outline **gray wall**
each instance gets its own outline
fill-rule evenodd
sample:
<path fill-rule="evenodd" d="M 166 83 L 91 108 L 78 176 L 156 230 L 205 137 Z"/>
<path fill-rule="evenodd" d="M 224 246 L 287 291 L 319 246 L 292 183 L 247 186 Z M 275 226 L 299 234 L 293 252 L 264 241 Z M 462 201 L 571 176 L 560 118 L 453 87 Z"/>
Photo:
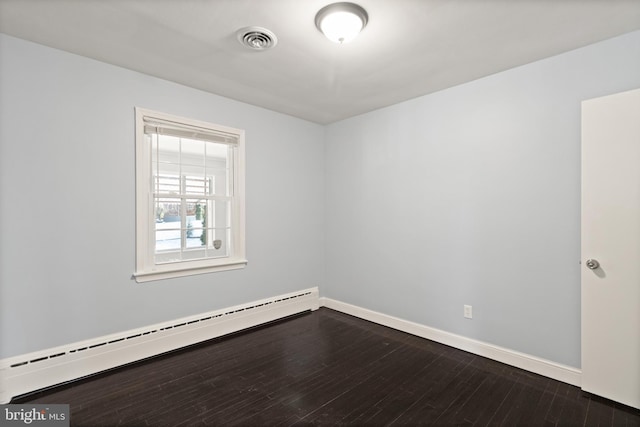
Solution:
<path fill-rule="evenodd" d="M 6 357 L 142 326 L 320 285 L 323 281 L 323 127 L 311 123 L 14 38 L 0 34 L 0 357 Z M 247 269 L 139 284 L 131 279 L 135 265 L 134 105 L 246 130 L 247 192 L 247 255 L 249 262 Z"/>
<path fill-rule="evenodd" d="M 580 102 L 585 99 L 640 87 L 640 32 L 636 32 L 331 125 L 327 129 L 325 155 L 326 285 L 321 289 L 324 296 L 571 366 L 580 367 Z M 463 319 L 463 304 L 473 305 L 474 320 Z"/>

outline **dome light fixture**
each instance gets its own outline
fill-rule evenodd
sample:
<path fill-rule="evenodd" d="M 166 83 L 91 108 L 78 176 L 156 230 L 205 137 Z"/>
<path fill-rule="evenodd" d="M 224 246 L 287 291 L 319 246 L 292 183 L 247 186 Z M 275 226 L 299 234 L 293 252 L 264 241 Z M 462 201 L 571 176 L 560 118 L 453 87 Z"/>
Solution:
<path fill-rule="evenodd" d="M 319 10 L 315 18 L 316 27 L 331 41 L 342 44 L 347 43 L 354 39 L 367 24 L 368 20 L 367 12 L 360 6 L 356 4 L 347 2 L 341 2 L 328 5 Z"/>

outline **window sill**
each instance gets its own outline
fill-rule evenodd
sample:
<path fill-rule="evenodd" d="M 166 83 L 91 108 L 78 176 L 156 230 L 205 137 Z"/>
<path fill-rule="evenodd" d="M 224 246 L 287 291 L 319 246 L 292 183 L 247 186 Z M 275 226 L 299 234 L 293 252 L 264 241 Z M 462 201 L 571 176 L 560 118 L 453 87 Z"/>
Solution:
<path fill-rule="evenodd" d="M 152 281 L 182 277 L 230 270 L 241 269 L 245 267 L 248 261 L 245 259 L 240 259 L 238 260 L 233 260 L 221 265 L 177 268 L 149 271 L 138 272 L 134 273 L 132 277 L 139 283 L 143 283 Z"/>

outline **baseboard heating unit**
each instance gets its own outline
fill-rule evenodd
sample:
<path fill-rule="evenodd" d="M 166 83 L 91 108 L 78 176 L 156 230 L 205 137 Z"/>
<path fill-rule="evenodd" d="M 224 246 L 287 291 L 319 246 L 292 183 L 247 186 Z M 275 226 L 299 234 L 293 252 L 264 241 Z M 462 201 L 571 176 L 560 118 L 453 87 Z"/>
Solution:
<path fill-rule="evenodd" d="M 319 306 L 319 297 L 317 287 L 301 291 L 211 312 L 188 317 L 58 347 L 0 360 L 0 403 L 8 403 L 13 397 L 70 381 L 201 342 L 310 310 L 317 310 Z"/>

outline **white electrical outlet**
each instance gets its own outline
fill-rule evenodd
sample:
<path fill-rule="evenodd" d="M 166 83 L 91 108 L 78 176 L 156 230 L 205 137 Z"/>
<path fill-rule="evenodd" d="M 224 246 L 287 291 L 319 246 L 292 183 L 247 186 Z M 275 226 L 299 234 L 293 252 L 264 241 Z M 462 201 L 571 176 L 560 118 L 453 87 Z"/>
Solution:
<path fill-rule="evenodd" d="M 464 318 L 472 319 L 472 306 L 470 305 L 464 305 Z"/>

